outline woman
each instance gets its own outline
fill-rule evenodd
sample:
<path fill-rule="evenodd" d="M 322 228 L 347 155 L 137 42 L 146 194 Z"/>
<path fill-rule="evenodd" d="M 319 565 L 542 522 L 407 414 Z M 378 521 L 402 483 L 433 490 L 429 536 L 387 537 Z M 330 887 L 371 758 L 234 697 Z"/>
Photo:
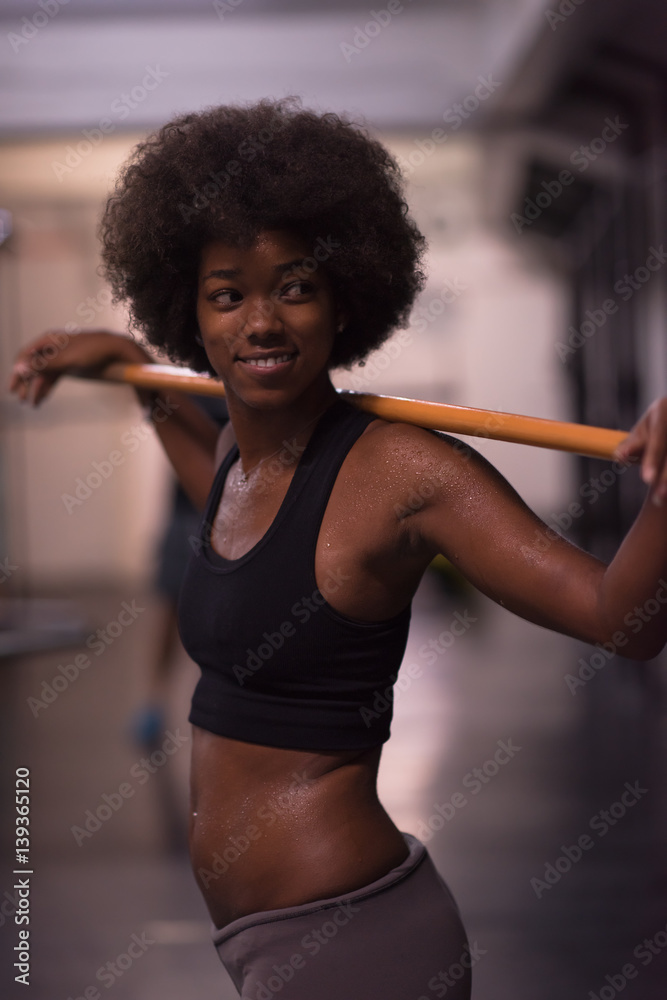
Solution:
<path fill-rule="evenodd" d="M 526 619 L 593 643 L 611 640 L 629 610 L 653 596 L 667 568 L 667 400 L 654 405 L 617 452 L 617 458 L 640 457 L 650 497 L 609 568 L 559 537 L 538 553 L 533 545 L 535 529 L 547 530 L 490 464 L 453 438 L 375 419 L 338 400 L 329 370 L 362 359 L 404 321 L 424 278 L 418 266 L 425 244 L 404 206 L 397 166 L 383 147 L 337 115 L 315 115 L 291 100 L 222 108 L 178 118 L 138 147 L 109 202 L 102 226 L 105 268 L 118 297 L 129 299 L 136 328 L 173 360 L 216 374 L 224 382 L 231 423 L 221 432 L 182 395 L 141 393 L 182 485 L 204 513 L 181 595 L 179 614 L 183 644 L 203 670 L 192 704 L 193 741 L 190 845 L 194 870 L 213 920 L 215 944 L 243 998 L 407 1000 L 428 996 L 470 997 L 470 955 L 456 905 L 421 843 L 397 829 L 377 799 L 375 783 L 382 744 L 389 736 L 390 713 L 373 711 L 374 695 L 394 681 L 405 646 L 412 596 L 430 560 L 442 552 L 483 592 Z M 63 371 L 88 370 L 113 360 L 151 361 L 131 338 L 100 331 L 65 338 L 56 352 L 47 333 L 18 356 L 11 385 L 21 398 L 40 402 Z M 653 658 L 667 641 L 667 618 L 658 614 L 627 642 L 625 656 Z"/>

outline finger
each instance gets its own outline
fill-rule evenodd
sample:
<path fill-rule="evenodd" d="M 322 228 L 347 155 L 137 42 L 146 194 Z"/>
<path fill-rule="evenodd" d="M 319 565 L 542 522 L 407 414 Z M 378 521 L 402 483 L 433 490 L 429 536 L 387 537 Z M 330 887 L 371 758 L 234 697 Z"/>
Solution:
<path fill-rule="evenodd" d="M 642 454 L 646 445 L 647 439 L 647 433 L 644 420 L 642 423 L 636 426 L 620 444 L 614 449 L 614 458 L 619 461 L 630 464 L 638 459 Z"/>
<path fill-rule="evenodd" d="M 15 392 L 20 400 L 30 402 L 36 406 L 43 400 L 59 377 L 59 373 L 36 372 L 34 368 L 27 363 L 21 363 L 20 365 L 16 365 L 10 383 L 10 390 Z"/>
<path fill-rule="evenodd" d="M 41 388 L 49 389 L 52 382 L 48 384 L 43 383 L 41 377 L 46 374 L 47 368 L 52 361 L 53 345 L 45 336 L 20 352 L 14 363 L 9 385 L 10 391 L 15 391 L 21 400 L 29 398 L 35 401 L 34 394 Z"/>
<path fill-rule="evenodd" d="M 35 393 L 36 393 L 40 376 L 34 373 L 31 378 L 26 381 L 24 399 L 33 405 L 35 405 Z"/>
<path fill-rule="evenodd" d="M 44 362 L 40 360 L 39 352 L 32 348 L 22 352 L 16 357 L 13 366 L 13 377 L 22 378 L 29 377 L 33 374 L 41 370 L 44 366 Z"/>
<path fill-rule="evenodd" d="M 652 488 L 651 495 L 652 502 L 657 506 L 662 507 L 667 499 L 667 469 L 663 469 L 662 473 Z"/>
<path fill-rule="evenodd" d="M 35 375 L 27 382 L 26 389 L 26 400 L 34 406 L 35 404 L 35 393 L 37 389 L 39 376 Z"/>
<path fill-rule="evenodd" d="M 641 472 L 644 482 L 651 484 L 656 482 L 662 471 L 667 447 L 667 422 L 664 415 L 658 407 L 651 407 L 646 416 L 647 422 L 647 441 L 642 460 Z"/>
<path fill-rule="evenodd" d="M 26 397 L 30 381 L 34 377 L 34 373 L 27 363 L 23 362 L 15 364 L 10 382 L 10 391 L 16 392 L 20 399 L 25 399 Z"/>
<path fill-rule="evenodd" d="M 59 373 L 45 373 L 36 377 L 33 381 L 33 386 L 32 401 L 35 406 L 39 405 L 42 401 L 50 392 L 53 386 L 59 377 Z"/>
<path fill-rule="evenodd" d="M 663 437 L 655 444 L 654 459 L 654 464 L 655 472 L 652 479 L 651 498 L 654 503 L 658 506 L 662 506 L 667 498 L 667 440 Z"/>

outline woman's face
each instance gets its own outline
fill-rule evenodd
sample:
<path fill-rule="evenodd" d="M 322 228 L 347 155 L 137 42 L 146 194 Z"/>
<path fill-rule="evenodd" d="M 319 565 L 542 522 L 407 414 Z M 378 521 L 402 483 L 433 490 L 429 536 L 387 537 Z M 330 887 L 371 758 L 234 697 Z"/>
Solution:
<path fill-rule="evenodd" d="M 328 363 L 337 330 L 342 321 L 334 301 L 330 282 L 322 266 L 311 256 L 313 250 L 301 237 L 284 230 L 262 231 L 249 249 L 243 249 L 217 241 L 208 244 L 202 249 L 198 286 L 197 315 L 202 340 L 212 366 L 224 383 L 227 394 L 235 395 L 249 406 L 280 406 L 298 398 L 306 389 L 329 384 Z"/>

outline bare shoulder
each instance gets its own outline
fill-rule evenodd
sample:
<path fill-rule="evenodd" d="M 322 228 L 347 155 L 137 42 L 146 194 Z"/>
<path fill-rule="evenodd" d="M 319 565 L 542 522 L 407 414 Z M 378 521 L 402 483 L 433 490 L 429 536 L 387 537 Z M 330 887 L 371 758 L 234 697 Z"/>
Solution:
<path fill-rule="evenodd" d="M 385 467 L 393 474 L 401 470 L 405 473 L 410 470 L 418 474 L 451 474 L 463 469 L 472 463 L 484 467 L 493 468 L 476 450 L 463 441 L 448 434 L 405 423 L 377 420 L 370 424 L 358 442 L 359 457 L 374 467 Z"/>
<path fill-rule="evenodd" d="M 392 422 L 377 418 L 370 423 L 359 440 L 366 445 L 370 445 L 374 449 L 382 450 L 384 459 L 391 453 L 409 454 L 416 449 L 418 454 L 428 455 L 434 450 L 439 451 L 442 443 L 451 447 L 465 448 L 464 443 L 441 432 L 432 431 L 416 425 L 399 422 Z"/>
<path fill-rule="evenodd" d="M 435 504 L 462 505 L 467 507 L 471 504 L 494 503 L 502 496 L 516 503 L 521 502 L 514 489 L 498 470 L 472 446 L 460 439 L 440 431 L 434 431 L 413 425 L 379 420 L 373 422 L 359 440 L 357 455 L 359 467 L 365 469 L 368 477 L 396 483 L 397 491 L 403 497 L 408 513 L 425 510 Z"/>

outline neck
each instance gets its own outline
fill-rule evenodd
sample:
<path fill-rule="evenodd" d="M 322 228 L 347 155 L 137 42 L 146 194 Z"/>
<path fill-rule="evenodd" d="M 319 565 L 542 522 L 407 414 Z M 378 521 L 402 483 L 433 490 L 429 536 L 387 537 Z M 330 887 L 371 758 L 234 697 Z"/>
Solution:
<path fill-rule="evenodd" d="M 336 399 L 338 394 L 327 373 L 325 382 L 309 388 L 305 393 L 285 406 L 265 409 L 249 406 L 231 392 L 226 398 L 229 415 L 239 450 L 242 468 L 248 474 L 259 464 L 289 445 L 305 446 L 313 431 L 319 417 Z"/>

